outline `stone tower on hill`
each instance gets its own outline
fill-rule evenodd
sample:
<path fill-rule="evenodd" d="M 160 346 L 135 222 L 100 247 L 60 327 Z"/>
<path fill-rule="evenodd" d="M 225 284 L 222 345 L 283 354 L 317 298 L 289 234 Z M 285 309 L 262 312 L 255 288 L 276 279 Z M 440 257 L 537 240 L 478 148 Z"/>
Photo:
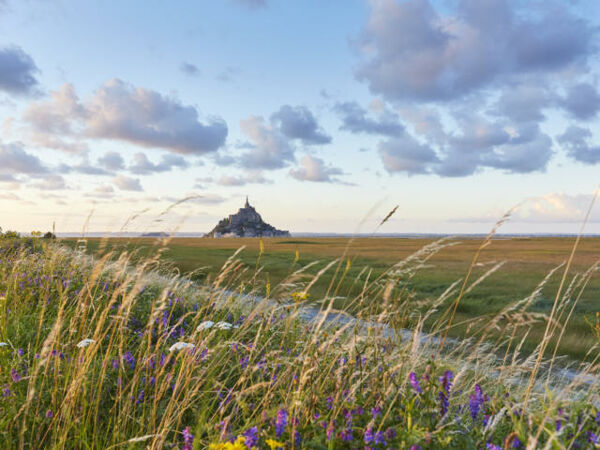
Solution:
<path fill-rule="evenodd" d="M 289 231 L 279 230 L 263 221 L 260 215 L 249 203 L 247 196 L 245 206 L 240 208 L 236 214 L 232 214 L 227 218 L 222 219 L 215 228 L 205 235 L 205 237 L 211 237 L 215 238 L 220 237 L 290 237 Z"/>

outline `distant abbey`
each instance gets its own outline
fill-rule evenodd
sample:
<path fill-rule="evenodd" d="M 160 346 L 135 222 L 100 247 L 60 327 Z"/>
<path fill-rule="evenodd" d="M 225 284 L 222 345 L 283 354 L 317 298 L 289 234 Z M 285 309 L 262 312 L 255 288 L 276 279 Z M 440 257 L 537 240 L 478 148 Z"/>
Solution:
<path fill-rule="evenodd" d="M 220 237 L 289 237 L 290 233 L 286 230 L 279 230 L 271 225 L 264 222 L 261 217 L 249 203 L 246 196 L 246 202 L 243 208 L 240 208 L 236 214 L 232 214 L 227 218 L 222 219 L 215 228 L 205 235 L 205 237 L 211 237 L 215 238 Z"/>

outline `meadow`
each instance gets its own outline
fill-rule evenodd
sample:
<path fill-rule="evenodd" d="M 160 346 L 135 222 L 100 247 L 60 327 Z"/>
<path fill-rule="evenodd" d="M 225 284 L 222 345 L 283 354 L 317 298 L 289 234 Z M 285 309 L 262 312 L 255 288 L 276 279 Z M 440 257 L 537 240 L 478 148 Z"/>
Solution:
<path fill-rule="evenodd" d="M 179 240 L 159 240 L 128 243 L 131 252 L 114 242 L 81 242 L 71 246 L 51 239 L 0 237 L 0 448 L 84 448 L 277 449 L 396 448 L 425 449 L 592 448 L 598 445 L 600 429 L 599 366 L 600 324 L 596 317 L 590 324 L 589 362 L 573 364 L 569 373 L 557 369 L 558 360 L 546 351 L 561 334 L 581 291 L 598 273 L 593 265 L 572 280 L 571 270 L 583 266 L 560 263 L 552 276 L 536 279 L 530 294 L 507 303 L 496 313 L 486 311 L 480 332 L 464 327 L 460 340 L 441 342 L 460 317 L 454 314 L 469 295 L 499 272 L 494 258 L 482 261 L 476 272 L 453 281 L 439 294 L 414 295 L 419 285 L 406 284 L 439 258 L 455 258 L 459 272 L 465 259 L 450 254 L 459 247 L 446 240 L 396 250 L 398 259 L 377 274 L 359 266 L 373 254 L 386 251 L 386 243 L 377 241 L 378 250 L 364 243 L 362 256 L 349 250 L 335 258 L 333 244 L 316 261 L 296 243 L 253 239 L 245 250 L 213 248 L 214 259 L 199 273 L 193 265 L 177 270 L 172 253 Z M 549 312 L 529 311 L 555 276 L 560 277 Z M 536 347 L 525 355 L 522 351 L 527 330 L 540 322 L 546 326 Z M 281 280 L 269 265 L 268 255 L 281 247 L 279 258 L 288 265 Z M 328 322 L 328 317 L 352 312 L 360 321 Z M 185 242 L 181 250 L 198 262 L 200 250 Z M 306 321 L 301 312 L 317 304 L 321 313 Z M 425 340 L 422 331 L 427 325 L 440 339 Z M 595 240 L 580 242 L 593 256 Z M 519 283 L 518 271 L 508 280 Z M 476 250 L 481 243 L 465 242 Z M 485 251 L 498 246 L 495 240 Z"/>
<path fill-rule="evenodd" d="M 262 240 L 264 252 L 260 254 L 260 240 L 251 238 L 206 239 L 202 238 L 175 238 L 164 242 L 150 238 L 136 238 L 86 239 L 85 246 L 89 253 L 102 254 L 108 251 L 118 254 L 125 251 L 133 257 L 143 259 L 153 254 L 161 247 L 161 260 L 165 267 L 170 265 L 180 273 L 200 282 L 214 279 L 227 259 L 236 251 L 243 248 L 237 256 L 247 269 L 245 282 L 251 282 L 253 288 L 264 295 L 266 282 L 275 287 L 294 270 L 312 264 L 305 272 L 310 278 L 333 260 L 342 257 L 352 262 L 346 276 L 337 287 L 335 307 L 355 314 L 359 308 L 353 300 L 360 291 L 367 276 L 372 278 L 382 277 L 393 265 L 433 243 L 433 239 L 409 238 L 363 238 L 268 238 Z M 564 237 L 498 237 L 480 254 L 472 275 L 475 279 L 499 264 L 503 264 L 462 298 L 456 313 L 457 320 L 449 332 L 454 336 L 463 336 L 468 329 L 471 336 L 490 318 L 512 303 L 527 297 L 551 271 L 567 261 L 576 238 Z M 453 245 L 439 249 L 419 270 L 400 280 L 401 289 L 417 303 L 439 297 L 450 285 L 465 276 L 483 238 L 455 237 L 448 242 Z M 600 311 L 600 278 L 597 274 L 591 277 L 576 304 L 558 348 L 558 354 L 577 359 L 584 359 L 595 338 L 590 322 L 594 324 L 596 312 Z M 584 273 L 600 260 L 600 238 L 589 237 L 580 240 L 571 269 L 571 274 Z M 542 314 L 550 312 L 561 278 L 559 270 L 545 284 L 539 295 L 530 306 L 530 311 Z M 541 320 L 532 323 L 522 347 L 525 352 L 533 351 L 543 335 L 545 323 Z M 316 301 L 323 299 L 329 288 L 330 278 L 324 277 L 317 280 L 310 288 L 309 297 Z M 424 326 L 430 329 L 443 312 L 433 312 Z M 253 280 L 257 263 L 261 268 L 261 276 Z M 65 240 L 71 247 L 75 247 L 77 239 Z M 495 339 L 503 337 L 499 332 Z"/>

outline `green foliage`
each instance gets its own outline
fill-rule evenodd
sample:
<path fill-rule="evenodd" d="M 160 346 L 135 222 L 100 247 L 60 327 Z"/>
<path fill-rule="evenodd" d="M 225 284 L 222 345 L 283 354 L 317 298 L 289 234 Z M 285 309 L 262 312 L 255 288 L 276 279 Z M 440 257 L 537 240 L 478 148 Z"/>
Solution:
<path fill-rule="evenodd" d="M 524 408 L 522 395 L 532 366 L 515 352 L 497 359 L 498 349 L 465 340 L 439 352 L 435 343 L 419 342 L 417 331 L 423 327 L 423 311 L 433 308 L 413 301 L 409 291 L 388 287 L 401 281 L 394 277 L 376 280 L 364 289 L 371 301 L 354 308 L 365 322 L 306 319 L 312 299 L 331 309 L 336 296 L 304 295 L 313 280 L 300 277 L 304 267 L 291 268 L 288 278 L 266 290 L 279 293 L 276 300 L 251 301 L 254 292 L 245 275 L 248 269 L 236 256 L 229 259 L 217 277 L 196 283 L 167 273 L 150 259 L 130 260 L 130 253 L 94 259 L 48 240 L 3 239 L 0 243 L 0 342 L 0 422 L 0 448 L 145 448 L 265 448 L 281 446 L 288 448 L 459 448 L 582 448 L 592 446 L 600 426 L 599 398 L 594 383 L 561 380 L 553 373 L 540 373 L 540 386 Z M 339 285 L 353 268 L 346 260 L 323 274 L 332 286 Z M 253 276 L 258 290 L 262 273 L 257 262 Z M 390 330 L 410 327 L 408 340 Z M 419 254 L 403 268 L 422 265 Z M 597 367 L 581 375 L 598 377 Z"/>
<path fill-rule="evenodd" d="M 16 239 L 20 238 L 20 234 L 19 233 L 15 231 L 7 230 L 6 232 L 2 233 L 1 237 L 5 239 Z"/>

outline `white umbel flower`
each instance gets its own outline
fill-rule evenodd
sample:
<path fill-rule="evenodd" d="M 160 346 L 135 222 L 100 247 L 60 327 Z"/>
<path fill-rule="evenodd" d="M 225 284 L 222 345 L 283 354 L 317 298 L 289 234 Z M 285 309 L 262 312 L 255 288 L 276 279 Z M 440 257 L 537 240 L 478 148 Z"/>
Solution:
<path fill-rule="evenodd" d="M 232 328 L 233 326 L 231 323 L 223 321 L 220 321 L 215 324 L 216 327 L 220 329 L 228 330 Z"/>
<path fill-rule="evenodd" d="M 184 349 L 194 349 L 195 345 L 190 343 L 182 342 L 176 342 L 176 343 L 172 345 L 169 349 L 170 352 L 176 351 Z"/>
<path fill-rule="evenodd" d="M 79 348 L 84 348 L 90 345 L 91 344 L 95 343 L 95 340 L 88 338 L 86 338 L 79 342 L 76 346 Z"/>
<path fill-rule="evenodd" d="M 209 320 L 208 321 L 204 321 L 200 324 L 198 326 L 195 330 L 199 331 L 211 328 L 214 324 L 214 322 Z"/>
<path fill-rule="evenodd" d="M 0 347 L 8 346 L 8 343 L 4 342 L 0 342 Z"/>

